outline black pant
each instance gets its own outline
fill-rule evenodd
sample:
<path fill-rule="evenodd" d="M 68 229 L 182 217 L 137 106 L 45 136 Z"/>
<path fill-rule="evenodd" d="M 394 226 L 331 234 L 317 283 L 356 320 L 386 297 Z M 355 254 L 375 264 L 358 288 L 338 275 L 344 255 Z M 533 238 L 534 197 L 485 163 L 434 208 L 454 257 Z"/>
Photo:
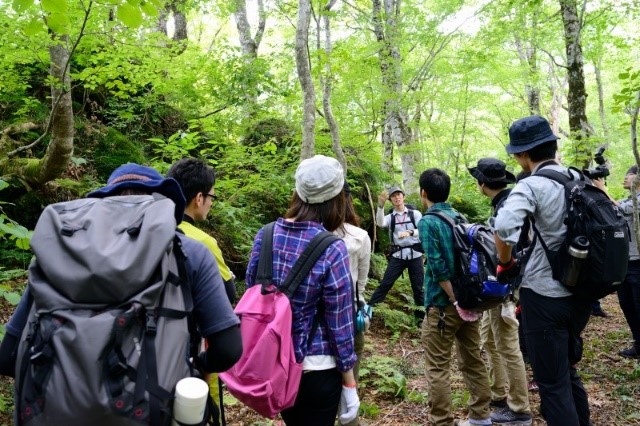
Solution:
<path fill-rule="evenodd" d="M 414 301 L 417 306 L 424 306 L 424 279 L 423 258 L 419 257 L 414 259 L 399 259 L 391 256 L 388 260 L 388 264 L 381 282 L 372 295 L 369 304 L 373 306 L 378 303 L 383 302 L 396 280 L 401 276 L 406 268 L 409 272 L 409 277 L 413 294 Z M 421 318 L 424 317 L 424 313 L 420 311 L 416 311 L 416 316 Z"/>
<path fill-rule="evenodd" d="M 541 399 L 541 413 L 549 426 L 590 426 L 590 416 L 587 394 L 574 365 L 582 358 L 583 348 L 581 334 L 590 318 L 591 302 L 578 299 L 573 296 L 557 298 L 542 296 L 527 288 L 521 288 L 520 295 L 524 331 L 526 338 L 527 350 L 535 379 L 538 385 Z"/>
<path fill-rule="evenodd" d="M 627 275 L 620 287 L 618 291 L 618 295 L 619 303 L 630 329 L 636 347 L 640 348 L 640 260 L 635 260 L 628 263 L 628 268 Z"/>
<path fill-rule="evenodd" d="M 342 374 L 335 368 L 327 370 L 311 371 L 303 373 L 296 401 L 294 406 L 283 411 L 281 415 L 284 421 L 287 426 L 333 426 L 336 418 L 342 390 Z"/>

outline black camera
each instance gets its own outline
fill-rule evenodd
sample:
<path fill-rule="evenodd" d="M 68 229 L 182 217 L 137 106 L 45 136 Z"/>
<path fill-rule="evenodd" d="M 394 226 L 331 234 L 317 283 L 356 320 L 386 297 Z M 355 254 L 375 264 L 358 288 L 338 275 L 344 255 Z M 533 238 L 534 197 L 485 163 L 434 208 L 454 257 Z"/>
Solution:
<path fill-rule="evenodd" d="M 587 177 L 591 179 L 595 179 L 606 178 L 610 173 L 609 169 L 606 164 L 606 160 L 603 154 L 606 149 L 604 146 L 601 146 L 594 155 L 594 160 L 597 165 L 595 168 L 582 170 Z"/>

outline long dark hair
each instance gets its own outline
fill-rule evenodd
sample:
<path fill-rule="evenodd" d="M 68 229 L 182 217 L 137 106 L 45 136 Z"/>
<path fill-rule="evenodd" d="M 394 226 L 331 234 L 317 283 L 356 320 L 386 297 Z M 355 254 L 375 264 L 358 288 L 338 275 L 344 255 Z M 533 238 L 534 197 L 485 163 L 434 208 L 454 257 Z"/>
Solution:
<path fill-rule="evenodd" d="M 285 214 L 285 218 L 292 219 L 296 221 L 312 221 L 320 223 L 328 230 L 332 232 L 341 227 L 345 220 L 345 199 L 343 190 L 333 198 L 322 203 L 312 204 L 305 203 L 294 190 L 287 212 Z"/>

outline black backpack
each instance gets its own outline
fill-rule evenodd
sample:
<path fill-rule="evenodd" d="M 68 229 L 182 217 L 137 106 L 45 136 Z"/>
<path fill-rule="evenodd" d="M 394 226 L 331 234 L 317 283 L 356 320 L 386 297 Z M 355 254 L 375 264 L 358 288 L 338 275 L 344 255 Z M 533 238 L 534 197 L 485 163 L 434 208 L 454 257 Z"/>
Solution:
<path fill-rule="evenodd" d="M 577 237 L 587 237 L 589 244 L 588 255 L 582 264 L 576 286 L 565 286 L 578 296 L 588 299 L 599 299 L 617 290 L 626 276 L 630 241 L 628 226 L 621 211 L 607 195 L 588 180 L 580 170 L 570 167 L 566 173 L 547 169 L 540 169 L 534 174 L 551 179 L 563 185 L 565 189 L 567 214 L 564 221 L 567 227 L 567 235 L 558 250 L 550 250 L 542 238 L 539 231 L 533 222 L 533 229 L 545 252 L 553 273 L 553 278 L 564 284 L 564 268 L 570 264 L 569 246 Z M 576 171 L 576 177 L 569 170 Z"/>
<path fill-rule="evenodd" d="M 497 282 L 496 277 L 497 260 L 495 242 L 493 232 L 490 227 L 482 224 L 469 224 L 464 217 L 460 216 L 457 221 L 444 213 L 436 211 L 426 213 L 430 215 L 437 216 L 451 226 L 453 234 L 453 243 L 455 258 L 455 273 L 451 281 L 454 293 L 459 306 L 467 310 L 481 311 L 495 307 L 504 301 L 510 294 L 510 285 Z"/>

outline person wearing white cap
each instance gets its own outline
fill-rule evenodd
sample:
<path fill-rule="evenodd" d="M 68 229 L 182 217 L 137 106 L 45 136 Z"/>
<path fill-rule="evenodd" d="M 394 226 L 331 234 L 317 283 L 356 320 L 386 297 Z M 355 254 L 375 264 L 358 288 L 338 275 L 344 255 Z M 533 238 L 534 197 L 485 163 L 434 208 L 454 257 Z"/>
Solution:
<path fill-rule="evenodd" d="M 286 425 L 306 425 L 333 426 L 340 405 L 339 419 L 341 423 L 348 423 L 357 417 L 359 402 L 353 368 L 357 358 L 354 349 L 353 295 L 347 247 L 342 239 L 338 239 L 327 248 L 291 297 L 291 305 L 293 316 L 293 327 L 292 331 L 296 360 L 303 363 L 303 374 L 295 404 L 280 413 Z M 295 173 L 295 190 L 285 217 L 278 218 L 273 229 L 273 281 L 280 284 L 314 236 L 325 230 L 332 232 L 343 226 L 345 215 L 345 201 L 343 192 L 344 172 L 338 161 L 327 156 L 317 155 L 301 162 Z M 255 239 L 246 275 L 247 289 L 256 284 L 258 262 L 263 239 L 263 230 L 259 230 Z"/>

